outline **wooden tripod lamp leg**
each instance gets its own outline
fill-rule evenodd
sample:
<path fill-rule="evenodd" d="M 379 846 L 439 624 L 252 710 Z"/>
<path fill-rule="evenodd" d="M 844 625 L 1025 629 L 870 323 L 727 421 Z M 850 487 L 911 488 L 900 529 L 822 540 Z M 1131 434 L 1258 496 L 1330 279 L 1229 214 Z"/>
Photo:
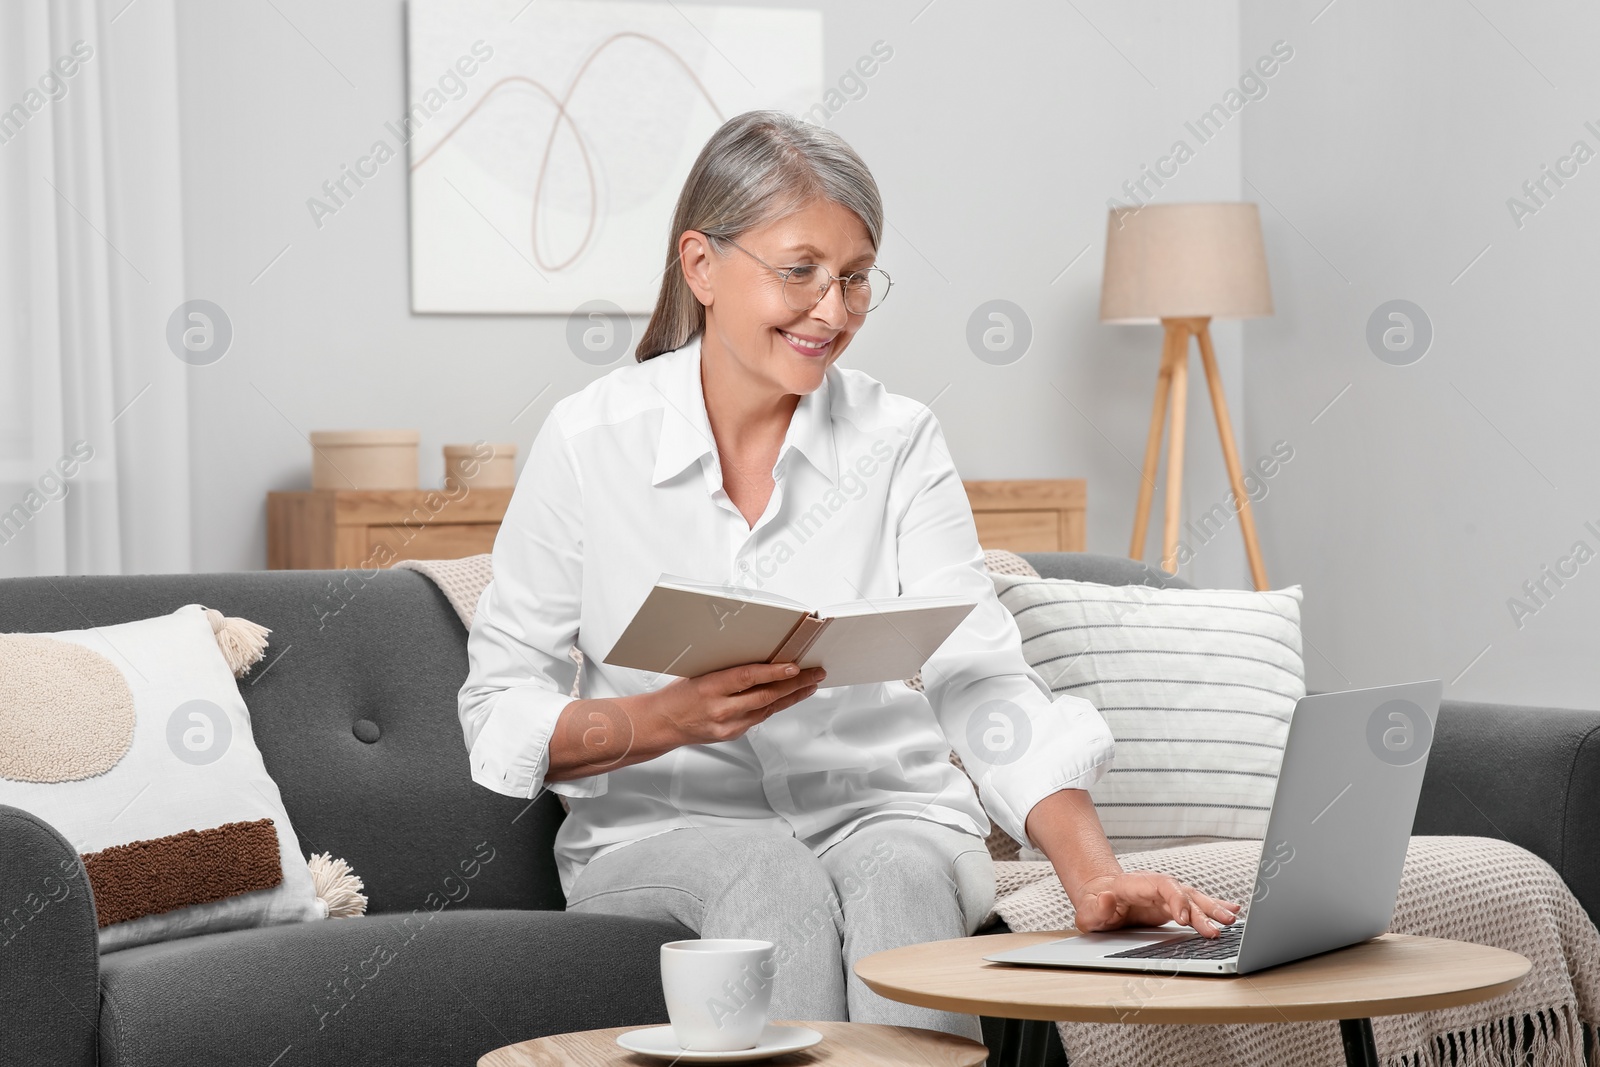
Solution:
<path fill-rule="evenodd" d="M 1164 531 L 1161 567 L 1171 575 L 1178 572 L 1177 554 L 1184 455 L 1188 347 L 1191 325 L 1185 320 L 1174 320 L 1175 340 L 1171 379 L 1171 394 L 1169 400 L 1171 426 L 1168 447 L 1166 498 L 1164 508 Z"/>
<path fill-rule="evenodd" d="M 1241 468 L 1235 444 L 1221 379 L 1216 364 L 1207 322 L 1202 321 L 1197 333 L 1201 356 L 1218 427 L 1223 452 L 1232 489 L 1239 506 L 1241 529 L 1254 584 L 1257 590 L 1264 590 L 1269 588 L 1263 561 L 1257 539 L 1250 502 L 1243 485 Z"/>
<path fill-rule="evenodd" d="M 1142 559 L 1145 552 L 1148 523 L 1159 460 L 1159 450 L 1164 428 L 1174 355 L 1177 348 L 1177 330 L 1170 324 L 1165 328 L 1161 361 L 1157 381 L 1140 485 L 1129 558 Z"/>

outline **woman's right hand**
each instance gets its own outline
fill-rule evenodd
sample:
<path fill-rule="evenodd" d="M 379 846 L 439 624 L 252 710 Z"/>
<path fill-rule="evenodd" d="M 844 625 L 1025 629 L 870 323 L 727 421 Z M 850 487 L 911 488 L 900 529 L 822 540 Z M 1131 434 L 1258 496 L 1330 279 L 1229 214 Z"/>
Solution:
<path fill-rule="evenodd" d="M 812 695 L 825 673 L 820 667 L 785 673 L 793 664 L 746 664 L 689 678 L 679 678 L 659 689 L 622 698 L 575 699 L 563 708 L 550 738 L 545 782 L 556 782 L 603 773 L 652 759 L 687 744 L 704 744 L 735 739 L 771 715 Z"/>
<path fill-rule="evenodd" d="M 677 680 L 648 694 L 649 712 L 671 747 L 687 744 L 705 744 L 736 739 L 766 718 L 814 694 L 826 672 L 820 667 L 788 673 L 795 663 L 753 663 Z"/>

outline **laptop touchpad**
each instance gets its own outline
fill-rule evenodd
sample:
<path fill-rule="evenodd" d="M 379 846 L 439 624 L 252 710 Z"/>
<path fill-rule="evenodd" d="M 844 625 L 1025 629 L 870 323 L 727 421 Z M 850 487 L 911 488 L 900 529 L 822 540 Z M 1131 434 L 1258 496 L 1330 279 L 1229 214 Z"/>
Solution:
<path fill-rule="evenodd" d="M 1182 939 L 1194 935 L 1195 931 L 1190 927 L 1169 923 L 1162 927 L 1125 928 L 1112 931 L 1089 933 L 1043 942 L 1005 955 L 1025 953 L 1036 959 L 1055 959 L 1064 961 L 1097 959 L 1112 953 L 1134 948 L 1144 945 Z"/>

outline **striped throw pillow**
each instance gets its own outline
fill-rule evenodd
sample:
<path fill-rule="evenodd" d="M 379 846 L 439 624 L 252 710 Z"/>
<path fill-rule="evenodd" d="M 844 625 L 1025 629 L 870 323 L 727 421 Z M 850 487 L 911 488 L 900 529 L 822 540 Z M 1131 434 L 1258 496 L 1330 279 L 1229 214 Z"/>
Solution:
<path fill-rule="evenodd" d="M 1301 586 L 1272 591 L 1164 589 L 1140 585 L 1112 586 L 1071 580 L 1016 577 L 992 574 L 999 600 L 1012 612 L 1020 631 L 1025 658 L 1055 693 L 1083 696 L 1101 712 L 1116 739 L 1116 757 L 1107 774 L 1090 791 L 1113 848 L 1119 853 L 1218 840 L 1263 839 L 1291 715 L 1305 688 L 1300 624 Z"/>

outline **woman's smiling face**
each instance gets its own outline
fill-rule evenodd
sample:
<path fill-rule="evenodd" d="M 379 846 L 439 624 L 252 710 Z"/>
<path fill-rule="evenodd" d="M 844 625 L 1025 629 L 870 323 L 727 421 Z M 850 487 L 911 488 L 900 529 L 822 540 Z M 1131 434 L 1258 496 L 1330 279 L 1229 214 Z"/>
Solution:
<path fill-rule="evenodd" d="M 738 247 L 728 247 L 726 256 L 714 253 L 684 263 L 690 284 L 706 309 L 706 335 L 754 376 L 768 379 L 783 393 L 807 394 L 820 386 L 825 370 L 840 356 L 867 316 L 847 311 L 841 285 L 835 281 L 821 301 L 808 310 L 791 310 L 785 301 L 782 277 L 754 257 L 776 268 L 812 263 L 840 276 L 874 265 L 876 254 L 864 224 L 853 212 L 829 200 L 813 200 L 795 213 L 737 235 Z M 680 241 L 703 241 L 698 233 L 690 230 Z"/>

